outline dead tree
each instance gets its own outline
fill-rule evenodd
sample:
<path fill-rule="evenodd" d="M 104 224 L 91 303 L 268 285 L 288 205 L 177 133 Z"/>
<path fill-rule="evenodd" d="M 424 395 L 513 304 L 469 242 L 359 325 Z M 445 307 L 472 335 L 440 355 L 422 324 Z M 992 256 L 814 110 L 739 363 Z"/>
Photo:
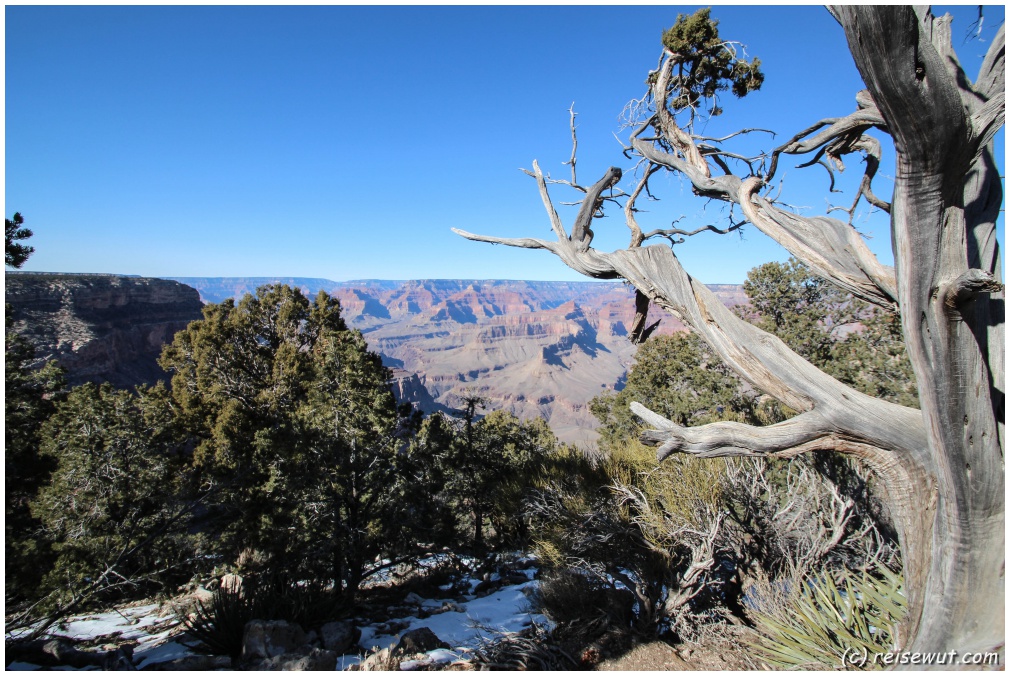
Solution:
<path fill-rule="evenodd" d="M 950 16 L 934 17 L 928 9 L 893 6 L 842 6 L 830 10 L 841 25 L 867 90 L 856 95 L 857 111 L 816 123 L 776 149 L 763 167 L 740 176 L 729 170 L 729 155 L 681 127 L 667 103 L 679 55 L 667 49 L 649 81 L 645 119 L 631 135 L 627 154 L 646 164 L 641 181 L 664 169 L 690 180 L 695 195 L 732 204 L 751 223 L 824 278 L 861 299 L 900 314 L 904 338 L 918 384 L 920 410 L 869 397 L 833 379 L 790 350 L 782 341 L 739 318 L 683 269 L 671 246 L 650 245 L 635 220 L 634 199 L 643 192 L 641 185 L 626 198 L 625 215 L 632 236 L 629 248 L 608 253 L 592 249 L 587 222 L 599 207 L 600 192 L 587 196 L 570 237 L 552 204 L 542 172 L 534 162 L 534 174 L 557 241 L 500 238 L 455 231 L 472 240 L 551 251 L 573 269 L 595 279 L 625 279 L 652 302 L 676 315 L 747 381 L 799 413 L 790 420 L 763 428 L 726 421 L 685 429 L 635 403 L 631 408 L 653 428 L 643 438 L 658 447 L 658 455 L 791 457 L 806 452 L 835 451 L 858 457 L 883 480 L 899 537 L 910 611 L 901 633 L 902 649 L 932 652 L 1001 650 L 1004 639 L 1004 296 L 995 224 L 1002 202 L 1002 188 L 993 157 L 992 138 L 1004 122 L 1004 30 L 1001 26 L 973 83 L 951 49 Z M 783 155 L 813 155 L 811 162 L 839 162 L 844 155 L 859 152 L 868 157 L 859 197 L 890 213 L 895 268 L 880 264 L 851 224 L 828 216 L 800 217 L 762 194 Z M 871 192 L 880 143 L 867 133 L 875 129 L 890 135 L 895 147 L 894 193 L 889 204 Z M 611 168 L 593 188 L 609 185 L 616 172 Z M 648 235 L 670 237 L 678 232 L 658 231 Z"/>

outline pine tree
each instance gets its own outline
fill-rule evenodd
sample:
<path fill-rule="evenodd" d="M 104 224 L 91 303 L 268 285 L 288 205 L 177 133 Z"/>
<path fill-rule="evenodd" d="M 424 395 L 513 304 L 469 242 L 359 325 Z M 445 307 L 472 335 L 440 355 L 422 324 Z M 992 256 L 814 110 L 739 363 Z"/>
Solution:
<path fill-rule="evenodd" d="M 33 236 L 33 232 L 27 228 L 21 227 L 24 221 L 20 213 L 15 213 L 11 219 L 5 219 L 5 265 L 9 267 L 21 268 L 34 251 L 34 247 L 18 243 Z"/>

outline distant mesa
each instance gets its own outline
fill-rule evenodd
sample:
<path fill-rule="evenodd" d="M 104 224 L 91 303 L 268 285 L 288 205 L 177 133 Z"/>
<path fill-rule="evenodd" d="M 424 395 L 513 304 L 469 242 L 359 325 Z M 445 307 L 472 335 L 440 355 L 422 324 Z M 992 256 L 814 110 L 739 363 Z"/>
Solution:
<path fill-rule="evenodd" d="M 361 302 L 355 304 L 345 301 L 341 301 L 342 308 L 350 309 L 360 304 L 356 314 L 381 319 L 391 319 L 390 311 L 376 298 L 359 289 L 351 289 L 350 294 Z"/>

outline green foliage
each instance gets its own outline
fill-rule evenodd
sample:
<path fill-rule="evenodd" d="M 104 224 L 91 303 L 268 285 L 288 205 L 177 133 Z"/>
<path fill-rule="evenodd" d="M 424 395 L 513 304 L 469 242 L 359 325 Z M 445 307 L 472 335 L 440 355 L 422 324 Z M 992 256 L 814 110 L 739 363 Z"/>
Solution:
<path fill-rule="evenodd" d="M 485 404 L 478 396 L 465 399 L 460 424 L 455 426 L 444 417 L 437 425 L 443 430 L 455 427 L 445 451 L 437 457 L 444 480 L 444 493 L 447 503 L 460 512 L 469 512 L 473 536 L 471 544 L 480 553 L 486 548 L 485 526 L 490 524 L 494 537 L 493 546 L 520 545 L 528 536 L 528 525 L 522 513 L 522 500 L 544 474 L 551 471 L 559 446 L 556 439 L 544 420 L 521 421 L 508 411 L 495 411 L 477 421 L 477 410 Z"/>
<path fill-rule="evenodd" d="M 283 285 L 265 286 L 239 300 L 204 307 L 204 320 L 192 323 L 164 350 L 160 364 L 174 373 L 171 392 L 182 423 L 197 441 L 193 460 L 203 480 L 220 486 L 207 527 L 216 535 L 207 547 L 234 562 L 242 552 L 255 552 L 261 567 L 294 579 L 328 580 L 353 592 L 366 572 L 366 566 L 378 556 L 393 556 L 418 543 L 411 530 L 410 508 L 422 499 L 405 475 L 412 463 L 404 452 L 418 421 L 405 410 L 398 409 L 386 383 L 388 375 L 378 355 L 369 352 L 360 332 L 347 330 L 336 300 L 321 292 L 312 303 L 299 291 Z"/>
<path fill-rule="evenodd" d="M 42 577 L 52 563 L 47 541 L 40 534 L 41 523 L 31 515 L 29 504 L 47 480 L 55 465 L 50 459 L 39 455 L 39 430 L 55 409 L 56 402 L 65 389 L 64 370 L 53 361 L 38 369 L 31 368 L 36 352 L 30 343 L 9 329 L 12 324 L 11 307 L 6 305 L 4 403 L 5 407 L 5 597 L 10 607 L 35 596 Z"/>
<path fill-rule="evenodd" d="M 415 483 L 416 458 L 407 452 L 409 438 L 416 433 L 419 420 L 398 408 L 386 382 L 389 377 L 377 354 L 369 352 L 359 331 L 343 331 L 321 335 L 312 353 L 314 377 L 306 400 L 295 407 L 296 429 L 300 431 L 291 473 L 285 476 L 286 493 L 293 494 L 295 503 L 285 509 L 297 518 L 297 537 L 290 554 L 299 556 L 312 579 L 344 580 L 352 591 L 358 585 L 366 565 L 377 557 L 394 558 L 409 554 L 417 548 L 418 530 L 425 526 L 418 509 L 423 502 L 423 483 Z"/>
<path fill-rule="evenodd" d="M 177 566 L 187 560 L 185 536 L 171 527 L 178 515 L 173 511 L 172 486 L 180 468 L 177 456 L 172 455 L 172 434 L 164 427 L 165 416 L 155 412 L 160 400 L 157 394 L 135 396 L 105 385 L 86 384 L 73 390 L 43 427 L 41 454 L 57 463 L 49 484 L 42 488 L 31 510 L 40 521 L 56 555 L 55 565 L 42 584 L 44 591 L 51 592 L 47 607 L 56 607 L 77 599 L 93 598 L 111 600 L 156 589 Z"/>
<path fill-rule="evenodd" d="M 860 322 L 862 329 L 851 333 L 833 346 L 832 361 L 824 367 L 828 373 L 865 394 L 906 406 L 917 408 L 919 404 L 916 379 L 906 352 L 899 317 L 876 309 L 867 309 L 863 314 Z"/>
<path fill-rule="evenodd" d="M 710 8 L 702 8 L 690 16 L 678 14 L 675 24 L 663 33 L 662 42 L 674 61 L 672 77 L 667 91 L 668 105 L 674 112 L 689 108 L 694 109 L 702 99 L 714 100 L 719 92 L 729 89 L 736 97 L 742 97 L 751 92 L 759 90 L 765 77 L 760 69 L 760 60 L 756 58 L 749 61 L 739 58 L 734 45 L 720 38 L 718 30 L 718 20 L 710 18 Z M 717 115 L 722 111 L 714 104 L 710 114 Z"/>
<path fill-rule="evenodd" d="M 773 262 L 756 267 L 749 272 L 743 286 L 753 312 L 757 315 L 755 324 L 785 341 L 791 348 L 816 366 L 822 367 L 831 361 L 833 344 L 842 337 L 839 332 L 857 322 L 860 306 L 854 299 L 821 278 L 811 275 L 808 269 L 794 258 L 783 264 Z"/>
<path fill-rule="evenodd" d="M 631 401 L 637 401 L 680 425 L 691 426 L 721 420 L 734 420 L 740 422 L 753 422 L 761 416 L 756 398 L 743 392 L 739 378 L 696 336 L 685 332 L 669 336 L 656 336 L 641 346 L 636 355 L 636 363 L 629 373 L 625 388 L 620 393 L 597 396 L 590 403 L 590 409 L 600 422 L 601 446 L 610 449 L 625 439 L 637 437 L 641 429 L 629 408 Z"/>
<path fill-rule="evenodd" d="M 11 219 L 5 219 L 5 265 L 9 267 L 20 268 L 34 252 L 34 247 L 18 243 L 33 236 L 33 232 L 29 229 L 22 226 L 24 221 L 20 213 L 16 212 Z"/>
<path fill-rule="evenodd" d="M 834 669 L 853 666 L 842 661 L 854 652 L 867 657 L 863 668 L 876 668 L 874 656 L 895 649 L 895 629 L 906 613 L 906 602 L 902 587 L 902 577 L 881 566 L 872 572 L 827 571 L 806 579 L 783 605 L 756 614 L 756 625 L 762 636 L 753 646 L 772 667 L 778 669 Z"/>
<path fill-rule="evenodd" d="M 751 270 L 744 284 L 756 325 L 778 336 L 791 348 L 823 371 L 866 394 L 908 406 L 917 406 L 918 398 L 914 375 L 906 355 L 898 317 L 862 302 L 814 275 L 796 259 L 790 259 L 786 264 L 768 263 Z"/>

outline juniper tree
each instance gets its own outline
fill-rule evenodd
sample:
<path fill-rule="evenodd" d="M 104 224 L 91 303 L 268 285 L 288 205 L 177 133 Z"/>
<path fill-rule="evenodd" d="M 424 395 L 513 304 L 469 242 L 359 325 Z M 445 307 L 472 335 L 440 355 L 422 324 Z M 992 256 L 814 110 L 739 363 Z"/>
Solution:
<path fill-rule="evenodd" d="M 426 421 L 423 431 L 423 443 L 432 447 L 436 471 L 442 486 L 439 498 L 455 515 L 464 547 L 483 553 L 490 547 L 517 546 L 524 542 L 528 533 L 527 524 L 522 514 L 522 501 L 540 481 L 566 460 L 565 452 L 544 419 L 521 420 L 506 410 L 496 410 L 478 419 L 478 411 L 486 404 L 481 397 L 472 394 L 463 397 L 456 421 L 437 413 Z"/>
<path fill-rule="evenodd" d="M 258 288 L 256 295 L 204 306 L 204 319 L 190 324 L 163 351 L 159 364 L 172 375 L 171 390 L 180 422 L 194 439 L 194 463 L 206 483 L 221 486 L 213 511 L 215 527 L 221 529 L 213 549 L 234 559 L 244 548 L 258 549 L 278 555 L 284 554 L 294 500 L 283 490 L 296 449 L 293 411 L 308 395 L 312 373 L 310 353 L 320 336 L 347 330 L 335 301 L 321 293 L 312 305 L 299 291 L 283 286 Z"/>
<path fill-rule="evenodd" d="M 675 314 L 747 382 L 798 413 L 784 422 L 760 428 L 725 421 L 687 428 L 638 404 L 631 409 L 652 428 L 643 434 L 662 459 L 675 452 L 707 456 L 785 456 L 830 450 L 857 456 L 882 479 L 900 538 L 909 612 L 898 638 L 902 648 L 919 652 L 991 651 L 1004 642 L 1004 338 L 1002 273 L 995 226 L 1002 202 L 1002 187 L 994 159 L 993 138 L 1004 122 L 1004 29 L 1001 25 L 974 79 L 962 69 L 951 43 L 951 18 L 908 6 L 840 6 L 829 9 L 841 26 L 866 89 L 855 93 L 856 111 L 815 122 L 772 150 L 766 163 L 744 161 L 742 173 L 729 166 L 734 154 L 693 134 L 689 122 L 679 118 L 678 53 L 664 48 L 625 150 L 646 167 L 623 205 L 632 240 L 626 249 L 608 253 L 591 248 L 593 220 L 621 170 L 613 166 L 586 193 L 569 235 L 552 205 L 544 176 L 535 162 L 532 169 L 557 240 L 510 239 L 457 232 L 468 239 L 551 251 L 576 271 L 598 279 L 626 278 L 636 289 L 641 324 L 650 301 Z M 687 180 L 695 194 L 734 205 L 751 225 L 775 240 L 822 279 L 897 317 L 917 385 L 918 409 L 859 392 L 818 368 L 779 339 L 726 310 L 713 293 L 685 271 L 671 246 L 643 245 L 650 237 L 690 235 L 673 227 L 645 233 L 638 223 L 635 202 L 647 190 L 651 176 L 671 171 Z M 795 213 L 767 192 L 784 157 L 812 154 L 835 161 L 857 152 L 867 158 L 857 197 L 890 214 L 894 268 L 881 264 L 850 223 L 826 215 L 808 216 Z M 895 149 L 894 189 L 889 202 L 873 192 L 873 179 L 881 160 L 880 143 L 871 131 L 890 135 Z"/>
<path fill-rule="evenodd" d="M 41 454 L 55 463 L 54 473 L 32 504 L 32 513 L 41 521 L 47 540 L 52 543 L 55 560 L 40 589 L 46 596 L 42 607 L 58 616 L 74 610 L 79 604 L 142 597 L 160 588 L 166 581 L 186 579 L 193 563 L 186 534 L 188 508 L 176 498 L 184 463 L 165 403 L 164 389 L 144 390 L 139 395 L 89 383 L 73 389 L 42 428 Z"/>
<path fill-rule="evenodd" d="M 297 455 L 291 478 L 292 514 L 298 517 L 296 547 L 298 565 L 314 572 L 314 578 L 334 582 L 352 594 L 365 577 L 380 566 L 379 559 L 397 559 L 418 553 L 418 539 L 424 528 L 423 483 L 414 483 L 414 474 L 425 470 L 406 450 L 419 425 L 419 416 L 413 414 L 409 404 L 399 407 L 387 383 L 389 375 L 378 354 L 369 351 L 360 332 L 347 330 L 323 333 L 309 352 L 313 369 L 308 396 L 296 405 Z"/>
<path fill-rule="evenodd" d="M 251 571 L 287 581 L 305 579 L 334 583 L 352 594 L 379 556 L 398 555 L 412 538 L 395 518 L 394 492 L 386 492 L 407 468 L 401 453 L 416 422 L 408 409 L 398 407 L 387 384 L 388 373 L 357 331 L 349 330 L 341 317 L 339 302 L 321 291 L 311 303 L 299 290 L 282 285 L 263 286 L 239 300 L 204 306 L 204 319 L 193 323 L 166 347 L 159 363 L 173 375 L 171 391 L 180 422 L 194 439 L 194 465 L 204 484 L 218 486 L 206 530 L 215 535 L 206 543 L 209 551 L 224 557 L 225 562 L 256 562 Z"/>
<path fill-rule="evenodd" d="M 862 301 L 810 273 L 808 268 L 792 257 L 786 264 L 768 263 L 750 270 L 744 285 L 750 309 L 743 315 L 761 328 L 779 337 L 792 349 L 811 363 L 846 384 L 866 394 L 907 406 L 915 406 L 917 402 L 915 379 L 905 348 L 897 315 Z"/>
<path fill-rule="evenodd" d="M 609 448 L 636 436 L 641 429 L 628 407 L 632 401 L 639 401 L 681 425 L 695 425 L 718 420 L 736 420 L 740 422 L 757 422 L 759 418 L 758 403 L 753 395 L 745 392 L 740 379 L 696 336 L 684 332 L 668 336 L 656 336 L 640 346 L 636 354 L 636 363 L 630 371 L 624 388 L 619 393 L 596 396 L 590 403 L 590 410 L 601 424 L 599 429 L 603 446 Z"/>

